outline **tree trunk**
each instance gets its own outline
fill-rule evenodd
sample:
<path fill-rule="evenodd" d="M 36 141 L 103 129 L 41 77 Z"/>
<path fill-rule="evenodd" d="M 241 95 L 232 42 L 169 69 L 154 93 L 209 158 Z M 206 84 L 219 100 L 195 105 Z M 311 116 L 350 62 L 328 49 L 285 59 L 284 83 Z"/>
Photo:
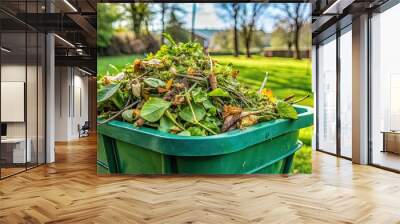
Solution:
<path fill-rule="evenodd" d="M 162 26 L 161 39 L 161 45 L 165 44 L 164 43 L 164 38 L 163 34 L 165 31 L 165 16 L 166 8 L 165 3 L 162 3 L 162 13 L 161 11 L 162 19 L 161 17 L 162 22 Z"/>
<path fill-rule="evenodd" d="M 234 56 L 237 57 L 239 56 L 239 52 L 238 39 L 237 21 L 237 15 L 235 15 L 234 22 Z"/>
<path fill-rule="evenodd" d="M 251 58 L 250 47 L 250 43 L 251 41 L 249 36 L 247 39 L 246 37 L 246 54 L 248 58 Z"/>
<path fill-rule="evenodd" d="M 149 26 L 148 20 L 146 18 L 145 23 L 145 25 L 146 35 L 150 35 Z"/>
<path fill-rule="evenodd" d="M 235 21 L 234 32 L 234 56 L 237 57 L 239 56 L 238 38 L 238 34 L 236 22 Z"/>
<path fill-rule="evenodd" d="M 238 23 L 239 9 L 239 5 L 236 4 L 238 3 L 234 3 L 233 7 L 234 13 L 234 56 L 237 57 L 239 56 L 239 52 L 238 33 L 238 28 L 237 30 Z"/>
<path fill-rule="evenodd" d="M 138 38 L 140 36 L 141 20 L 140 16 L 137 11 L 137 9 L 135 3 L 131 3 L 130 6 L 131 13 L 132 17 L 132 28 L 135 35 L 135 38 Z"/>
<path fill-rule="evenodd" d="M 295 46 L 295 58 L 300 60 L 301 59 L 300 50 L 299 43 L 300 27 L 296 27 L 295 34 L 294 42 Z"/>
<path fill-rule="evenodd" d="M 251 24 L 248 29 L 248 31 L 245 35 L 245 40 L 246 50 L 246 54 L 248 58 L 251 58 L 251 54 L 250 50 L 251 44 L 252 39 L 253 31 L 254 24 Z"/>
<path fill-rule="evenodd" d="M 192 20 L 191 35 L 191 41 L 194 42 L 195 38 L 195 24 L 196 8 L 196 3 L 193 3 L 192 10 Z"/>
<path fill-rule="evenodd" d="M 249 26 L 247 32 L 245 32 L 245 40 L 246 50 L 246 54 L 248 58 L 251 58 L 251 54 L 250 50 L 252 38 L 255 21 L 254 20 L 255 17 L 253 17 L 253 20 Z"/>
<path fill-rule="evenodd" d="M 239 45 L 238 43 L 239 39 L 238 41 L 237 20 L 237 16 L 235 16 L 235 26 L 233 28 L 233 44 L 235 49 L 234 56 L 237 57 L 239 56 Z"/>
<path fill-rule="evenodd" d="M 292 42 L 290 41 L 287 42 L 288 49 L 287 53 L 287 57 L 293 57 L 293 54 L 291 54 L 292 50 Z"/>

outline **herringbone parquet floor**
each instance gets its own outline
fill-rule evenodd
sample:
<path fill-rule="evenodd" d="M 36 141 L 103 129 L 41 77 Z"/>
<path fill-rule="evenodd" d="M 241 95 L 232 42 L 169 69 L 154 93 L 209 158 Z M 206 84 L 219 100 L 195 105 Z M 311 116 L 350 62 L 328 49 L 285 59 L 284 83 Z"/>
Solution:
<path fill-rule="evenodd" d="M 353 165 L 348 161 L 320 153 L 314 153 L 314 173 L 310 175 L 298 175 L 289 177 L 273 176 L 237 176 L 219 177 L 211 176 L 189 177 L 96 177 L 96 140 L 92 137 L 81 141 L 57 145 L 57 163 L 43 166 L 19 175 L 0 181 L 0 223 L 159 223 L 285 223 L 400 223 L 400 175 L 384 171 L 373 167 Z"/>

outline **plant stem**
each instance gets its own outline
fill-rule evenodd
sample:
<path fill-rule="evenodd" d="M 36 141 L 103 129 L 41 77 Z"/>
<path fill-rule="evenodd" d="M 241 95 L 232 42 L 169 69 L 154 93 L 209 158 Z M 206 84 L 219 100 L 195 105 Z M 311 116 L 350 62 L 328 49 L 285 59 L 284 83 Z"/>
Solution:
<path fill-rule="evenodd" d="M 189 98 L 187 94 L 185 94 L 185 97 L 188 103 L 192 113 L 194 124 L 198 125 L 206 130 L 211 133 L 215 135 L 217 134 L 217 133 L 205 126 L 200 123 L 197 119 L 192 106 Z"/>
<path fill-rule="evenodd" d="M 168 111 L 170 110 L 166 110 L 166 116 L 178 127 L 182 130 L 185 130 L 185 128 L 180 125 L 174 118 L 173 120 L 172 114 Z"/>
<path fill-rule="evenodd" d="M 284 101 L 288 102 L 289 101 L 295 97 L 295 95 L 293 94 L 291 95 L 290 95 L 283 100 Z"/>
<path fill-rule="evenodd" d="M 100 125 L 104 124 L 114 119 L 120 115 L 126 110 L 132 107 L 141 101 L 138 100 L 132 103 L 133 104 L 128 105 L 117 113 L 111 117 L 106 120 L 99 123 L 97 124 Z M 128 103 L 131 101 L 129 100 L 126 102 Z"/>
<path fill-rule="evenodd" d="M 280 116 L 276 113 L 275 113 L 268 111 L 270 109 L 263 109 L 265 110 L 252 111 L 242 112 L 241 117 L 241 118 L 252 115 L 256 115 L 262 113 L 264 113 L 275 116 Z"/>
<path fill-rule="evenodd" d="M 267 82 L 268 76 L 268 72 L 266 72 L 265 75 L 264 79 L 261 86 L 260 87 L 258 91 L 258 93 L 260 93 L 261 95 L 262 90 L 265 86 Z"/>
<path fill-rule="evenodd" d="M 191 87 L 186 93 L 187 94 L 189 94 L 197 85 L 197 83 L 194 83 Z"/>
<path fill-rule="evenodd" d="M 289 103 L 291 104 L 295 104 L 300 102 L 308 98 L 309 97 L 311 96 L 309 94 L 295 101 Z"/>
<path fill-rule="evenodd" d="M 201 126 L 203 128 L 214 135 L 218 134 L 209 128 L 205 126 L 199 122 L 197 122 L 197 125 Z"/>
<path fill-rule="evenodd" d="M 179 74 L 175 74 L 176 76 L 190 79 L 198 81 L 206 82 L 208 81 L 204 78 L 194 76 Z"/>

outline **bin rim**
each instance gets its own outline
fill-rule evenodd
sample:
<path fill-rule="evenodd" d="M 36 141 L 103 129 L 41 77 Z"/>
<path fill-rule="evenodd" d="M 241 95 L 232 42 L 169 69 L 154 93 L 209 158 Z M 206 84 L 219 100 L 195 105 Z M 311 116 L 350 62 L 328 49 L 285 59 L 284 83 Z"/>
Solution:
<path fill-rule="evenodd" d="M 259 123 L 241 130 L 239 129 L 215 135 L 205 136 L 182 136 L 160 131 L 159 130 L 145 127 L 136 127 L 130 123 L 116 120 L 108 122 L 104 124 L 98 125 L 98 133 L 136 145 L 158 152 L 169 155 L 180 156 L 205 156 L 225 154 L 241 150 L 248 147 L 287 133 L 295 131 L 305 127 L 311 126 L 313 122 L 313 108 L 305 106 L 295 105 L 294 106 L 298 112 L 298 120 L 278 119 Z M 187 150 L 187 147 L 194 148 L 199 148 L 196 150 Z M 217 150 L 214 148 L 224 148 Z M 229 143 L 227 148 L 227 142 Z"/>
<path fill-rule="evenodd" d="M 198 139 L 206 140 L 218 138 L 234 137 L 242 134 L 247 132 L 251 132 L 257 129 L 262 129 L 267 127 L 272 126 L 278 123 L 287 122 L 295 122 L 296 120 L 281 119 L 278 119 L 259 123 L 244 129 L 237 129 L 223 133 L 220 133 L 216 135 L 202 136 L 181 136 L 176 134 L 172 134 L 167 132 L 160 131 L 156 129 L 145 127 L 136 127 L 130 123 L 122 121 L 114 120 L 106 123 L 107 125 L 114 126 L 126 129 L 133 130 L 151 135 L 156 137 L 176 140 L 179 139 L 189 140 Z M 305 112 L 299 114 L 299 118 L 302 117 L 308 116 L 313 114 L 313 111 L 311 107 L 304 106 L 298 105 L 293 106 L 298 110 L 304 110 Z M 106 124 L 101 124 L 104 125 Z"/>

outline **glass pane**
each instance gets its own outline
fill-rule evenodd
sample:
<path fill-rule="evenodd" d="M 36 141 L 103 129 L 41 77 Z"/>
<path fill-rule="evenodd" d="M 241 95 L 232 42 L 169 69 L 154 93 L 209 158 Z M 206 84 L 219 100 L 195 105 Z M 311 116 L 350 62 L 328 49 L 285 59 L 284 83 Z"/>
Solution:
<path fill-rule="evenodd" d="M 37 78 L 38 84 L 38 139 L 38 163 L 41 164 L 45 163 L 45 56 L 46 58 L 45 49 L 45 34 L 39 34 L 38 37 L 39 38 L 38 45 L 38 80 Z"/>
<path fill-rule="evenodd" d="M 318 149 L 332 153 L 336 153 L 336 44 L 335 37 L 333 37 L 328 41 L 320 45 L 318 49 L 318 121 Z"/>
<path fill-rule="evenodd" d="M 28 152 L 26 149 L 27 145 L 26 140 L 25 99 L 26 83 L 26 37 L 25 32 L 16 33 L 14 32 L 1 33 L 1 44 L 2 48 L 7 50 L 1 50 L 2 57 L 1 58 L 1 121 L 2 125 L 1 154 L 2 177 L 8 176 L 25 170 L 26 161 L 30 161 L 31 152 L 28 144 Z"/>
<path fill-rule="evenodd" d="M 37 109 L 38 97 L 38 86 L 37 88 L 38 80 L 38 69 L 37 65 L 38 61 L 38 48 L 37 50 L 38 42 L 38 37 L 36 32 L 28 32 L 27 35 L 28 40 L 27 43 L 28 52 L 27 73 L 27 97 L 26 101 L 27 105 L 27 137 L 28 147 L 27 149 L 31 151 L 30 156 L 31 157 L 28 161 L 28 168 L 33 167 L 37 165 L 38 156 L 37 149 L 38 151 L 37 131 L 38 124 L 37 126 L 38 119 L 37 118 L 38 113 Z"/>
<path fill-rule="evenodd" d="M 341 132 L 341 155 L 351 158 L 352 156 L 352 34 L 351 30 L 341 35 L 340 40 L 340 98 L 340 110 Z"/>
<path fill-rule="evenodd" d="M 371 102 L 372 114 L 371 112 L 372 120 L 371 130 L 372 134 L 372 163 L 393 169 L 400 170 L 400 102 L 398 97 L 400 94 L 400 66 L 398 54 L 400 51 L 400 45 L 397 43 L 400 38 L 400 34 L 397 29 L 393 29 L 393 27 L 398 27 L 398 21 L 400 21 L 400 5 L 397 5 L 380 14 L 374 15 L 371 21 L 372 29 L 372 75 L 371 86 L 372 98 Z"/>

